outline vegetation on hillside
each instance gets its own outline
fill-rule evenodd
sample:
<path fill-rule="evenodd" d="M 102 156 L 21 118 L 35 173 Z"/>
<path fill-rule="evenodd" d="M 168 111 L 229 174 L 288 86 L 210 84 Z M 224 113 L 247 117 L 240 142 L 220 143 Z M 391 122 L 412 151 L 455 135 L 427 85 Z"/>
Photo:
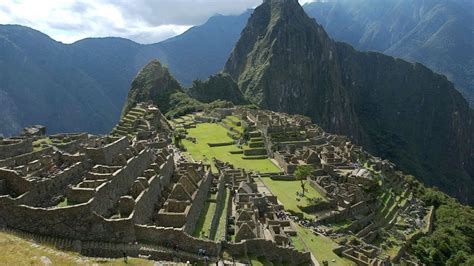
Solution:
<path fill-rule="evenodd" d="M 209 103 L 218 100 L 224 100 L 229 101 L 235 104 L 240 105 L 248 103 L 243 96 L 237 84 L 230 75 L 223 73 L 218 73 L 218 74 L 210 76 L 208 80 L 203 81 L 198 79 L 194 81 L 192 87 L 188 90 L 189 95 L 198 100 L 202 102 Z"/>
<path fill-rule="evenodd" d="M 423 200 L 428 205 L 433 205 L 435 208 L 435 218 L 432 234 L 424 236 L 418 240 L 410 247 L 409 252 L 416 256 L 423 263 L 427 265 L 474 265 L 474 208 L 460 204 L 458 201 L 437 190 L 438 189 L 428 188 L 423 185 L 412 176 L 408 176 L 406 179 L 415 192 L 415 195 Z"/>
<path fill-rule="evenodd" d="M 122 113 L 125 114 L 135 105 L 140 102 L 150 101 L 159 107 L 162 112 L 167 113 L 173 106 L 171 103 L 171 96 L 177 93 L 184 92 L 180 85 L 169 72 L 168 68 L 162 66 L 160 62 L 156 60 L 152 60 L 139 72 L 132 82 L 130 90 Z"/>
<path fill-rule="evenodd" d="M 232 107 L 233 105 L 230 101 L 218 100 L 208 103 L 204 103 L 197 100 L 191 97 L 187 94 L 183 92 L 177 92 L 170 95 L 169 100 L 170 109 L 165 113 L 166 117 L 170 118 L 174 118 L 195 112 L 211 109 L 217 108 Z"/>

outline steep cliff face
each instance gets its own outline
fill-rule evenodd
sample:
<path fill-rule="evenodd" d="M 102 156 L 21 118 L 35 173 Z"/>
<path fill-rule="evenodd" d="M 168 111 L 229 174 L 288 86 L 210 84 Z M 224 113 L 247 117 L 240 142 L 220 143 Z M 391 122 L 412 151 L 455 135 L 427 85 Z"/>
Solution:
<path fill-rule="evenodd" d="M 436 185 L 464 201 L 473 201 L 474 173 L 473 113 L 467 103 L 444 76 L 438 75 L 420 64 L 413 64 L 377 53 L 359 53 L 348 45 L 332 41 L 321 26 L 308 17 L 296 0 L 266 0 L 252 15 L 225 67 L 225 71 L 234 78 L 247 98 L 263 108 L 292 113 L 299 113 L 309 116 L 327 130 L 347 135 L 376 154 L 389 158 L 400 165 L 402 169 L 414 174 L 430 185 Z"/>
<path fill-rule="evenodd" d="M 411 62 L 420 62 L 436 72 L 444 74 L 454 83 L 456 87 L 473 107 L 474 101 L 474 41 L 474 23 L 465 23 L 474 21 L 474 2 L 461 0 L 450 1 L 440 0 L 421 1 L 417 0 L 333 0 L 331 1 L 316 1 L 304 6 L 305 10 L 310 17 L 314 17 L 335 40 L 346 42 L 363 51 L 375 51 L 405 59 Z"/>
<path fill-rule="evenodd" d="M 247 98 L 263 108 L 307 115 L 329 130 L 346 133 L 358 140 L 363 134 L 348 93 L 343 87 L 340 81 L 335 51 L 337 46 L 314 21 L 308 17 L 296 1 L 287 1 L 265 1 L 252 15 L 225 67 L 225 71 L 238 81 L 239 86 Z"/>
<path fill-rule="evenodd" d="M 160 110 L 164 113 L 168 112 L 172 107 L 170 103 L 172 94 L 183 92 L 183 90 L 180 85 L 169 72 L 167 68 L 161 65 L 159 61 L 155 60 L 152 60 L 139 72 L 132 82 L 125 104 L 122 114 L 124 114 L 136 105 L 138 102 L 151 101 L 160 108 Z"/>

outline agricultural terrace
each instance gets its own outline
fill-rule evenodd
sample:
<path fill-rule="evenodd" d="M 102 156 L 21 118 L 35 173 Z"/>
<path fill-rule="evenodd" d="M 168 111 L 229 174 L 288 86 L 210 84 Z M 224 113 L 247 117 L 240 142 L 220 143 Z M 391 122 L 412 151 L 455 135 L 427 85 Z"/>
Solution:
<path fill-rule="evenodd" d="M 305 186 L 305 197 L 298 197 L 295 192 L 301 192 L 300 181 L 291 181 L 273 180 L 267 176 L 263 176 L 261 180 L 273 195 L 277 196 L 278 200 L 284 206 L 285 210 L 295 215 L 309 219 L 314 219 L 316 215 L 305 212 L 301 209 L 319 203 L 320 202 L 325 201 L 324 197 L 318 193 L 315 189 L 308 185 Z M 321 262 L 325 260 L 330 262 L 330 265 L 354 265 L 351 261 L 340 257 L 333 252 L 333 250 L 337 245 L 332 239 L 324 236 L 316 235 L 308 229 L 295 224 L 298 234 L 292 238 L 293 245 L 299 250 L 309 250 L 318 261 Z"/>
<path fill-rule="evenodd" d="M 303 197 L 297 196 L 297 192 L 301 192 L 301 185 L 300 181 L 296 180 L 292 181 L 288 181 L 274 180 L 269 177 L 262 177 L 262 182 L 266 185 L 273 195 L 277 196 L 278 200 L 285 206 L 285 210 L 296 215 L 301 213 L 303 217 L 307 219 L 314 219 L 315 217 L 313 214 L 305 212 L 301 209 L 307 207 L 317 204 L 318 202 L 325 201 L 324 197 L 317 192 L 314 188 L 309 185 L 305 185 L 305 193 Z"/>
<path fill-rule="evenodd" d="M 184 139 L 182 143 L 191 157 L 195 160 L 201 160 L 210 164 L 213 157 L 232 164 L 238 168 L 242 168 L 248 171 L 258 171 L 262 173 L 273 173 L 280 172 L 280 170 L 269 158 L 260 158 L 244 159 L 243 153 L 243 149 L 233 144 L 233 139 L 227 135 L 228 129 L 221 125 L 216 123 L 200 123 L 195 125 L 195 128 L 190 128 L 186 129 L 188 138 L 195 138 L 194 142 L 188 139 Z M 223 145 L 211 147 L 209 144 L 218 144 L 218 143 Z M 212 170 L 216 170 L 214 166 Z"/>

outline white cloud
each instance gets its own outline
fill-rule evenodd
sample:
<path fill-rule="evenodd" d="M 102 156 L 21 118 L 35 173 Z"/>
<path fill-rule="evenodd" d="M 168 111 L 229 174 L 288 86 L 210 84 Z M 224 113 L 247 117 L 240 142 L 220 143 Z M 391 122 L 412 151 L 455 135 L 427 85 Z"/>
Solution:
<path fill-rule="evenodd" d="M 80 0 L 3 0 L 0 3 L 0 24 L 18 24 L 28 26 L 43 32 L 55 39 L 66 43 L 70 43 L 86 37 L 105 37 L 109 36 L 129 38 L 140 43 L 148 43 L 157 42 L 182 33 L 193 25 L 203 24 L 210 16 L 217 14 L 228 15 L 243 13 L 247 8 L 253 8 L 260 4 L 262 0 L 98 0 L 92 1 Z M 300 0 L 301 5 L 313 0 Z"/>

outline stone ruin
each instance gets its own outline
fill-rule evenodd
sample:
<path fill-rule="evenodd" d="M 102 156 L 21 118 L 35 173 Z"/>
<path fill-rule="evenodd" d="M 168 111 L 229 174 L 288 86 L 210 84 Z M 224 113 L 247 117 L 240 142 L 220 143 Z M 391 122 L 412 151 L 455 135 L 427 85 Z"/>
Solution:
<path fill-rule="evenodd" d="M 394 164 L 371 155 L 352 143 L 347 137 L 330 134 L 313 124 L 305 117 L 273 112 L 241 108 L 233 113 L 261 136 L 266 150 L 283 172 L 269 177 L 276 180 L 295 180 L 293 173 L 299 165 L 311 165 L 314 170 L 312 176 L 306 182 L 326 199 L 310 210 L 317 218 L 313 221 L 304 222 L 316 233 L 336 238 L 356 237 L 358 245 L 353 242 L 342 242 L 337 254 L 350 259 L 359 265 L 383 265 L 389 262 L 398 262 L 404 253 L 406 243 L 423 233 L 427 233 L 431 227 L 432 207 L 425 206 L 414 198 L 403 178 L 402 173 L 396 171 Z M 396 255 L 387 259 L 381 250 L 394 246 L 400 246 Z M 377 247 L 370 244 L 378 238 L 383 243 Z M 398 239 L 397 244 L 387 240 L 390 236 Z M 249 236 L 252 226 L 245 226 L 245 231 Z M 343 227 L 335 227 L 331 225 L 345 223 Z M 370 252 L 360 246 L 373 248 Z"/>
<path fill-rule="evenodd" d="M 279 205 L 275 196 L 269 193 L 260 189 L 255 180 L 259 178 L 258 175 L 251 174 L 242 169 L 236 169 L 231 165 L 215 160 L 217 166 L 220 174 L 224 179 L 228 186 L 232 188 L 232 196 L 228 216 L 229 223 L 227 229 L 228 239 L 232 240 L 237 243 L 246 240 L 255 240 L 259 239 L 273 242 L 282 247 L 294 249 L 290 238 L 297 234 L 288 217 L 283 211 L 283 206 Z"/>
<path fill-rule="evenodd" d="M 210 165 L 192 162 L 180 157 L 170 139 L 170 126 L 156 106 L 146 103 L 141 103 L 122 118 L 112 134 L 105 136 L 95 136 L 83 133 L 1 139 L 0 147 L 0 229 L 47 243 L 52 243 L 59 248 L 77 251 L 86 256 L 119 257 L 126 251 L 129 256 L 142 256 L 158 260 L 203 262 L 203 256 L 196 252 L 200 249 L 205 250 L 210 261 L 217 261 L 223 251 L 237 257 L 243 256 L 250 250 L 271 260 L 295 264 L 305 264 L 311 260 L 309 252 L 299 252 L 290 246 L 289 235 L 294 234 L 288 220 L 280 219 L 278 213 L 282 208 L 273 196 L 260 193 L 253 182 L 255 177 L 238 169 L 222 168 L 218 174 L 213 174 Z M 235 241 L 227 241 L 227 229 L 222 239 L 216 241 L 193 237 L 192 233 L 196 227 L 204 205 L 210 193 L 215 193 L 218 200 L 224 200 L 223 191 L 229 187 L 235 188 L 231 207 L 226 215 L 226 228 L 235 233 Z M 219 214 L 215 214 L 211 227 L 216 231 Z M 47 137 L 48 141 L 34 147 L 33 141 L 42 141 L 41 137 Z"/>

